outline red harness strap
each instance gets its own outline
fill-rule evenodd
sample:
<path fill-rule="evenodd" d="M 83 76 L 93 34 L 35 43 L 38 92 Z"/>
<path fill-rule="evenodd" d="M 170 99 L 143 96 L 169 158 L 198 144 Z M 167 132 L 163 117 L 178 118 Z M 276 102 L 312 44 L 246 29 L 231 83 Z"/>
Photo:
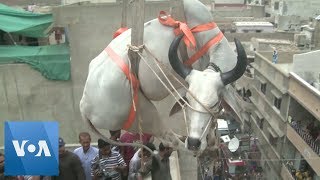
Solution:
<path fill-rule="evenodd" d="M 162 11 L 161 11 L 158 17 L 159 22 L 164 25 L 174 27 L 174 31 L 175 35 L 179 35 L 183 33 L 185 35 L 183 39 L 185 43 L 188 48 L 195 48 L 196 44 L 195 39 L 192 33 L 195 33 L 210 30 L 215 28 L 218 26 L 213 22 L 212 22 L 196 26 L 191 29 L 186 25 L 188 24 L 178 21 L 174 20 L 171 16 L 166 14 L 166 12 Z M 190 58 L 186 61 L 184 61 L 184 64 L 191 66 L 191 65 L 207 52 L 210 47 L 216 44 L 221 41 L 223 37 L 224 37 L 222 32 L 220 31 L 217 36 L 214 37 L 210 40 L 198 51 Z"/>
<path fill-rule="evenodd" d="M 132 72 L 131 74 L 128 66 L 121 57 L 117 54 L 108 46 L 105 50 L 111 58 L 121 69 L 126 76 L 130 83 L 132 83 L 133 87 L 133 99 L 136 106 L 137 106 L 138 100 L 139 81 L 137 79 Z M 122 128 L 125 130 L 128 130 L 132 125 L 135 119 L 136 113 L 133 102 L 132 103 L 128 117 L 127 121 L 124 124 Z"/>
<path fill-rule="evenodd" d="M 127 30 L 129 29 L 126 27 L 122 27 L 120 28 L 114 33 L 113 38 L 114 39 L 115 38 Z"/>

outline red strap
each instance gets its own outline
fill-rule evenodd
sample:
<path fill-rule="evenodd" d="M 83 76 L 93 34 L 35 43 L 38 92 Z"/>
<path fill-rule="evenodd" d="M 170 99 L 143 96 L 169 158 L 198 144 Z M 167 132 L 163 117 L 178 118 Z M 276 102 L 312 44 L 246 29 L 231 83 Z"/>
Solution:
<path fill-rule="evenodd" d="M 175 35 L 178 35 L 182 33 L 185 35 L 183 39 L 187 47 L 191 47 L 194 48 L 196 44 L 195 38 L 194 37 L 192 33 L 195 33 L 210 30 L 215 28 L 218 26 L 213 22 L 212 22 L 200 25 L 194 27 L 190 30 L 186 23 L 183 23 L 179 21 L 175 21 L 171 16 L 166 14 L 166 12 L 162 11 L 161 11 L 158 17 L 159 22 L 164 25 L 174 27 L 174 31 Z M 223 33 L 221 31 L 217 36 L 213 38 L 204 45 L 199 51 L 186 61 L 185 60 L 184 64 L 189 65 L 191 65 L 196 61 L 204 54 L 207 52 L 210 47 L 219 42 L 220 42 L 223 37 Z"/>
<path fill-rule="evenodd" d="M 174 32 L 176 36 L 182 33 L 185 35 L 184 40 L 187 47 L 191 48 L 195 48 L 196 46 L 195 38 L 194 37 L 190 29 L 187 25 L 188 24 L 179 21 L 175 21 L 171 16 L 166 14 L 166 12 L 162 11 L 160 11 L 160 13 L 158 17 L 159 22 L 164 25 L 170 26 L 175 28 Z"/>
<path fill-rule="evenodd" d="M 133 99 L 136 106 L 137 106 L 138 98 L 139 81 L 137 79 L 134 75 L 133 73 L 130 73 L 129 68 L 127 64 L 125 64 L 124 60 L 117 54 L 108 46 L 105 50 L 111 58 L 121 69 L 126 76 L 129 81 L 132 82 L 133 88 Z M 136 115 L 136 111 L 134 109 L 133 103 L 132 103 L 127 121 L 124 124 L 122 128 L 125 130 L 128 130 L 132 125 L 134 121 Z"/>
<path fill-rule="evenodd" d="M 126 27 L 122 27 L 120 28 L 114 33 L 113 38 L 114 39 L 115 38 L 127 30 L 129 29 Z"/>
<path fill-rule="evenodd" d="M 209 48 L 215 44 L 216 44 L 221 41 L 223 37 L 224 37 L 222 32 L 220 30 L 220 33 L 209 41 L 198 51 L 191 57 L 186 61 L 184 61 L 184 64 L 188 65 L 189 66 L 190 66 L 196 61 L 203 55 L 207 52 Z"/>

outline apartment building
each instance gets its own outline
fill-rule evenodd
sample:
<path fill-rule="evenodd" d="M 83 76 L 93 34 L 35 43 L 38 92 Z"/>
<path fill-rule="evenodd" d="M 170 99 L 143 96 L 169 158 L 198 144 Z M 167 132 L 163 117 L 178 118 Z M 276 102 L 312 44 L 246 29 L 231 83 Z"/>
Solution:
<path fill-rule="evenodd" d="M 319 57 L 320 51 L 314 51 L 308 53 L 296 55 L 294 56 L 292 72 L 289 75 L 289 85 L 288 92 L 290 97 L 290 101 L 288 113 L 288 121 L 286 129 L 287 141 L 283 150 L 284 159 L 287 159 L 283 165 L 281 173 L 281 176 L 286 179 L 292 178 L 290 171 L 291 172 L 300 171 L 313 177 L 311 179 L 320 179 L 320 133 L 320 82 L 320 63 L 317 58 Z"/>
<path fill-rule="evenodd" d="M 251 126 L 255 135 L 259 139 L 259 143 L 262 154 L 261 159 L 261 165 L 264 169 L 264 174 L 273 179 L 280 179 L 281 161 L 282 158 L 281 153 L 284 144 L 286 132 L 285 131 L 289 102 L 289 96 L 287 92 L 288 86 L 288 77 L 290 65 L 289 59 L 293 57 L 293 52 L 277 52 L 280 54 L 277 64 L 272 64 L 272 52 L 257 52 L 254 63 L 252 63 L 254 70 L 254 80 L 253 84 L 250 88 L 252 95 L 250 98 L 251 102 L 254 104 L 255 108 L 254 112 L 250 116 Z"/>
<path fill-rule="evenodd" d="M 304 53 L 294 48 L 290 48 L 294 51 L 288 51 L 290 44 L 282 44 L 283 48 L 278 45 L 279 50 L 277 63 L 272 63 L 273 52 L 269 48 L 265 48 L 265 41 L 261 41 L 264 45 L 258 43 L 260 51 L 256 52 L 254 62 L 250 64 L 254 70 L 254 74 L 250 80 L 245 76 L 235 83 L 235 90 L 241 95 L 249 90 L 250 94 L 246 94 L 242 97 L 248 97 L 250 101 L 245 101 L 240 98 L 236 98 L 241 108 L 241 117 L 244 131 L 251 131 L 254 136 L 258 138 L 259 144 L 259 149 L 261 149 L 261 159 L 260 166 L 263 167 L 264 175 L 270 179 L 293 179 L 297 171 L 301 170 L 301 176 L 312 176 L 316 180 L 319 176 L 320 161 L 319 157 L 320 147 L 316 141 L 320 127 L 319 117 L 320 115 L 320 99 L 319 92 L 313 91 L 319 86 L 319 78 L 320 67 L 316 57 L 319 57 L 320 53 L 316 51 L 308 53 Z M 313 134 L 313 136 L 307 134 L 305 130 L 307 126 Z M 248 106 L 246 103 L 252 103 L 253 107 Z M 305 77 L 305 82 L 302 82 L 303 78 L 298 75 Z M 300 75 L 294 74 L 293 70 Z M 271 47 L 275 47 L 274 43 Z M 308 118 L 308 121 L 303 120 Z M 303 103 L 310 103 L 306 105 Z M 315 86 L 314 88 L 310 84 Z"/>

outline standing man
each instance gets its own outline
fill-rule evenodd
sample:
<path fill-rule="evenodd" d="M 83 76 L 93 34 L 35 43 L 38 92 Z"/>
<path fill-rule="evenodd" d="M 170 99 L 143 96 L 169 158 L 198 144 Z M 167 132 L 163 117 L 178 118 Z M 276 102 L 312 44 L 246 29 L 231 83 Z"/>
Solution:
<path fill-rule="evenodd" d="M 92 179 L 95 180 L 121 180 L 121 173 L 125 172 L 126 167 L 126 163 L 124 161 L 122 157 L 118 152 L 114 151 L 111 150 L 111 145 L 107 142 L 99 138 L 98 142 L 99 154 L 93 159 L 91 167 Z"/>
<path fill-rule="evenodd" d="M 79 135 L 79 142 L 81 145 L 82 146 L 74 150 L 74 153 L 79 157 L 82 164 L 82 166 L 84 170 L 86 178 L 86 180 L 91 180 L 91 162 L 97 155 L 99 150 L 96 148 L 91 146 L 91 137 L 89 133 L 87 132 L 81 132 Z"/>
<path fill-rule="evenodd" d="M 120 141 L 121 131 L 122 130 L 118 130 L 114 131 L 111 130 L 109 131 L 110 135 L 110 139 L 114 141 L 118 142 Z M 121 153 L 120 151 L 120 147 L 115 145 L 112 145 L 112 149 L 113 151 L 117 151 L 117 152 Z"/>
<path fill-rule="evenodd" d="M 53 175 L 52 180 L 85 180 L 85 174 L 80 160 L 77 155 L 65 149 L 65 143 L 63 139 L 61 138 L 59 138 L 59 176 L 54 176 Z"/>
<path fill-rule="evenodd" d="M 157 164 L 155 169 L 153 166 L 152 173 L 152 180 L 172 180 L 170 172 L 170 167 L 169 158 L 171 155 L 174 149 L 168 146 L 164 146 L 163 143 L 160 143 L 159 146 L 159 153 L 155 155 L 156 164 Z"/>
<path fill-rule="evenodd" d="M 152 161 L 153 157 L 151 153 L 147 149 L 143 148 L 141 154 L 141 149 L 138 150 L 134 155 L 130 162 L 129 167 L 129 171 L 128 180 L 141 180 L 148 175 L 149 175 L 149 171 L 150 173 L 152 169 Z M 155 151 L 156 149 L 153 143 L 147 143 L 146 145 L 150 150 Z M 140 165 L 144 164 L 143 165 L 143 166 Z"/>

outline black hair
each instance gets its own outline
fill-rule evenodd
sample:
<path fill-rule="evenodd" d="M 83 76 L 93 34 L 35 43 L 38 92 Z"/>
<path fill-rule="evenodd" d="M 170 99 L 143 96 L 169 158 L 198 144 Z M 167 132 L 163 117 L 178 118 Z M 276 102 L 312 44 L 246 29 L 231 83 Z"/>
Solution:
<path fill-rule="evenodd" d="M 105 147 L 109 145 L 110 145 L 110 144 L 102 139 L 98 139 L 98 148 L 100 149 Z"/>
<path fill-rule="evenodd" d="M 146 146 L 151 150 L 153 151 L 157 149 L 156 148 L 154 144 L 150 142 L 146 143 L 145 146 Z M 143 150 L 143 151 L 147 151 L 144 147 Z"/>
<path fill-rule="evenodd" d="M 117 130 L 113 131 L 114 130 L 109 130 L 110 135 L 113 136 L 117 133 L 120 132 L 121 132 L 121 130 Z"/>
<path fill-rule="evenodd" d="M 164 146 L 162 142 L 159 144 L 159 151 L 164 151 L 166 147 Z"/>

